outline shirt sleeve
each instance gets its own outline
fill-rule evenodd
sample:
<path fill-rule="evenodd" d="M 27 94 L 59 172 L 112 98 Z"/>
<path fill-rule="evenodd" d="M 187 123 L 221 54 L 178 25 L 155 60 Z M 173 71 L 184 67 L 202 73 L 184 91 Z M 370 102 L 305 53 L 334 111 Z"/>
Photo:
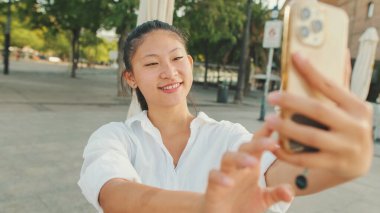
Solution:
<path fill-rule="evenodd" d="M 252 134 L 241 125 L 239 124 L 233 124 L 233 127 L 230 134 L 231 138 L 230 140 L 231 142 L 229 149 L 231 151 L 237 151 L 241 145 L 245 143 L 250 142 L 253 136 L 253 134 Z M 272 164 L 275 162 L 276 158 L 271 152 L 267 151 L 265 151 L 262 156 L 260 162 L 260 174 L 259 183 L 260 187 L 265 187 L 267 186 L 265 178 L 265 174 Z M 277 213 L 285 213 L 288 209 L 290 207 L 291 203 L 280 202 L 272 206 L 271 205 L 270 211 Z"/>
<path fill-rule="evenodd" d="M 82 191 L 85 197 L 99 212 L 103 212 L 98 201 L 99 192 L 104 184 L 111 179 L 116 178 L 122 178 L 138 182 L 141 182 L 140 178 L 130 161 L 128 154 L 128 138 L 121 136 L 118 131 L 119 127 L 115 123 L 111 123 L 100 128 L 92 134 L 84 151 L 83 155 L 84 161 L 82 167 L 78 184 Z"/>

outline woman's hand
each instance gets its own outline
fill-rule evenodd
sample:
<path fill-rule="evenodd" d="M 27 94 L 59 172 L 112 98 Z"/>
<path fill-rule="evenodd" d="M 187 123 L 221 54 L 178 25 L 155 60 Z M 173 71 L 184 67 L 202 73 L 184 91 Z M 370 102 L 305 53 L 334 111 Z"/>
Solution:
<path fill-rule="evenodd" d="M 338 86 L 318 73 L 307 60 L 303 59 L 300 55 L 295 54 L 292 59 L 295 66 L 299 73 L 310 87 L 319 92 L 336 104 L 329 104 L 323 103 L 311 98 L 298 97 L 285 92 L 281 93 L 276 92 L 269 95 L 269 102 L 273 105 L 277 105 L 284 109 L 292 110 L 328 126 L 329 130 L 323 130 L 298 124 L 290 120 L 283 120 L 277 116 L 268 116 L 265 123 L 272 129 L 288 137 L 310 146 L 318 148 L 321 151 L 314 153 L 308 153 L 290 154 L 281 149 L 279 149 L 274 152 L 278 158 L 292 164 L 307 168 L 316 168 L 325 170 L 346 180 L 350 180 L 363 175 L 368 172 L 371 164 L 373 153 L 372 124 L 372 109 L 370 105 L 362 101 L 346 89 Z"/>
<path fill-rule="evenodd" d="M 260 188 L 258 184 L 260 173 L 260 164 L 259 160 L 264 150 L 274 150 L 278 148 L 275 143 L 259 143 L 260 138 L 260 134 L 270 134 L 270 130 L 265 125 L 262 130 L 257 133 L 252 141 L 241 146 L 238 152 L 227 152 L 223 157 L 220 170 L 214 170 L 210 172 L 208 187 L 204 199 L 204 212 L 211 213 L 230 213 L 239 212 L 260 213 L 264 212 L 271 206 L 276 203 L 281 201 L 290 202 L 293 196 L 293 192 L 288 184 L 270 188 Z"/>

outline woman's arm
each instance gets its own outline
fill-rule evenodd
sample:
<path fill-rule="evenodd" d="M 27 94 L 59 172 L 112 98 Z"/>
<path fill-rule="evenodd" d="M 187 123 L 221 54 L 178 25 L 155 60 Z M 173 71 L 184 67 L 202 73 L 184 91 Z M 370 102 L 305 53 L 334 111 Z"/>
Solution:
<path fill-rule="evenodd" d="M 192 213 L 197 212 L 201 212 L 202 203 L 203 199 L 202 195 L 198 193 L 177 191 L 170 191 L 144 185 L 123 179 L 111 179 L 101 189 L 99 197 L 99 202 L 105 213 L 124 213 L 133 212 L 145 213 L 158 212 L 156 213 L 165 212 Z"/>
<path fill-rule="evenodd" d="M 329 172 L 319 169 L 309 169 L 307 175 L 308 187 L 302 190 L 295 186 L 295 181 L 296 177 L 304 172 L 304 168 L 296 166 L 290 164 L 280 160 L 276 160 L 271 166 L 268 170 L 266 174 L 266 181 L 268 186 L 275 186 L 279 184 L 287 183 L 292 185 L 296 196 L 305 195 L 316 193 L 328 188 L 335 186 L 339 184 L 347 181 L 347 179 L 331 174 Z"/>
<path fill-rule="evenodd" d="M 164 190 L 148 186 L 122 179 L 115 178 L 110 180 L 101 188 L 99 198 L 99 204 L 106 213 L 121 213 L 135 212 L 144 213 L 157 212 L 202 213 L 225 213 L 240 212 L 261 213 L 266 211 L 269 207 L 278 202 L 282 201 L 289 202 L 293 196 L 293 192 L 285 185 L 261 189 L 258 184 L 260 172 L 260 163 L 258 159 L 245 153 L 231 152 L 226 152 L 223 157 L 220 170 L 212 170 L 209 175 L 208 184 L 205 194 L 189 192 Z"/>

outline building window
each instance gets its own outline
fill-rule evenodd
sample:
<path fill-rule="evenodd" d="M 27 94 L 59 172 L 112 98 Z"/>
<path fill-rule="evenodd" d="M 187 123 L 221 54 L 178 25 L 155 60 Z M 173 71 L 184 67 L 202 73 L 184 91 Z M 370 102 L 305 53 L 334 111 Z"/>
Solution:
<path fill-rule="evenodd" d="M 369 18 L 373 17 L 374 13 L 374 5 L 375 7 L 374 2 L 370 2 L 368 3 L 367 12 L 367 18 Z"/>

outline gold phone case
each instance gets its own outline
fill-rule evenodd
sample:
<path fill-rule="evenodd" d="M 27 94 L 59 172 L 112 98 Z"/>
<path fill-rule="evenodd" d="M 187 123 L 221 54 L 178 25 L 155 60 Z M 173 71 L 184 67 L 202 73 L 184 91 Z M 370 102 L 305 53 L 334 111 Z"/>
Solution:
<path fill-rule="evenodd" d="M 295 0 L 292 4 L 287 6 L 285 10 L 282 55 L 281 63 L 282 65 L 282 90 L 300 96 L 314 97 L 322 101 L 333 103 L 329 101 L 322 95 L 310 89 L 306 83 L 300 78 L 291 61 L 291 55 L 297 52 L 306 58 L 322 75 L 327 77 L 335 83 L 344 86 L 345 59 L 347 52 L 348 26 L 349 20 L 347 15 L 342 9 L 316 1 Z M 281 109 L 281 117 L 284 119 L 291 119 L 295 122 L 320 128 L 327 129 L 327 127 L 306 117 L 291 111 Z M 280 135 L 280 142 L 282 147 L 289 152 L 313 152 L 318 150 L 312 147 L 302 145 L 296 141 Z"/>

